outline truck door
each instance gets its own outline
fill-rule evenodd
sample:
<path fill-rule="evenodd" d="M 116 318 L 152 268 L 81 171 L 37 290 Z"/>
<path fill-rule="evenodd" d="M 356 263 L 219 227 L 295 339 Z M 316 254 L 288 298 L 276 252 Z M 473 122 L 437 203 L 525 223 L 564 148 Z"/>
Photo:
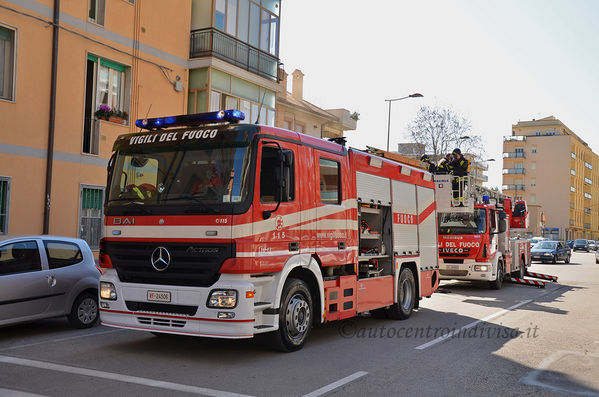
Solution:
<path fill-rule="evenodd" d="M 300 221 L 301 201 L 296 197 L 298 188 L 296 184 L 297 145 L 286 142 L 281 142 L 267 139 L 260 141 L 257 156 L 257 167 L 254 197 L 253 223 L 256 266 L 262 271 L 277 271 L 281 269 L 289 257 L 299 253 L 300 247 Z"/>

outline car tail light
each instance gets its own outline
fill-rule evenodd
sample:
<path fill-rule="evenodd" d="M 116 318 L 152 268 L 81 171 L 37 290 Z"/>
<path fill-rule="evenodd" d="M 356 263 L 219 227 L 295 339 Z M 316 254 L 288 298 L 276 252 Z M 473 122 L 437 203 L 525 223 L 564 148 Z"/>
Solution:
<path fill-rule="evenodd" d="M 100 242 L 99 253 L 99 263 L 101 268 L 113 268 L 113 266 L 110 257 L 105 251 L 105 240 L 101 238 Z"/>

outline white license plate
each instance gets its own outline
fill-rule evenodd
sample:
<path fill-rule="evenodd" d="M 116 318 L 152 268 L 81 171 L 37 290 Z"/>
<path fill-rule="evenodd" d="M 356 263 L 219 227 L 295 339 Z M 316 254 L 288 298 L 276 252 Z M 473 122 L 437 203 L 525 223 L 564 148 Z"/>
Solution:
<path fill-rule="evenodd" d="M 171 302 L 171 292 L 167 291 L 147 291 L 147 301 L 166 302 Z"/>
<path fill-rule="evenodd" d="M 459 265 L 447 265 L 448 269 L 451 270 L 459 270 L 460 266 L 459 268 Z"/>

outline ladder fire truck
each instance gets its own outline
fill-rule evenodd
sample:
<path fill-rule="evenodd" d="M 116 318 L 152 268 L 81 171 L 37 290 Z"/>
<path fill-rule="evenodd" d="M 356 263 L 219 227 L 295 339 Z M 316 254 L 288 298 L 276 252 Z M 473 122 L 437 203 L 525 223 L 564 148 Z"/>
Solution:
<path fill-rule="evenodd" d="M 333 142 L 278 128 L 239 123 L 245 115 L 235 110 L 138 120 L 135 125 L 146 131 L 118 136 L 108 167 L 104 237 L 101 241 L 99 260 L 104 271 L 100 284 L 100 311 L 102 324 L 163 334 L 179 334 L 223 338 L 248 338 L 267 332 L 276 347 L 286 352 L 302 348 L 313 324 L 349 318 L 365 312 L 394 319 L 407 319 L 418 306 L 420 298 L 431 296 L 439 284 L 435 190 L 432 175 L 414 167 Z"/>
<path fill-rule="evenodd" d="M 477 281 L 487 281 L 492 289 L 500 289 L 505 277 L 511 275 L 512 279 L 523 280 L 531 263 L 530 242 L 519 235 L 524 236 L 528 221 L 525 201 L 517 201 L 513 204 L 512 199 L 499 193 L 480 186 L 473 186 L 471 177 L 462 177 L 463 181 L 456 184 L 454 175 L 435 175 L 437 194 L 439 218 L 438 224 L 439 236 L 439 271 L 441 279 L 451 279 Z M 453 197 L 464 197 L 459 202 Z"/>

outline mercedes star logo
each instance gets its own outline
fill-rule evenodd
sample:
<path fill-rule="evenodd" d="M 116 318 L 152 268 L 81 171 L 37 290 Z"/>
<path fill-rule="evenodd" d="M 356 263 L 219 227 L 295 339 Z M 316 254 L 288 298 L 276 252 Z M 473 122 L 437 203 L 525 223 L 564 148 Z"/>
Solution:
<path fill-rule="evenodd" d="M 171 259 L 170 254 L 165 247 L 160 246 L 156 248 L 153 252 L 151 256 L 151 263 L 154 269 L 158 271 L 163 271 L 167 269 L 170 263 Z"/>

